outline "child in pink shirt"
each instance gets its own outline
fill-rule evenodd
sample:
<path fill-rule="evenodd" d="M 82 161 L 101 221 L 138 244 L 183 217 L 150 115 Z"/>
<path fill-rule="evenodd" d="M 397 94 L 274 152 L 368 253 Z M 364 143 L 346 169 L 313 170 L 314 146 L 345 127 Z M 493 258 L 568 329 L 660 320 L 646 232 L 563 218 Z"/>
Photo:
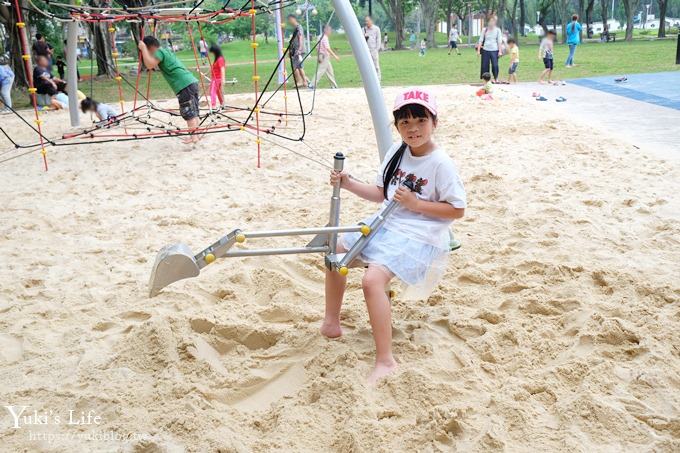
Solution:
<path fill-rule="evenodd" d="M 210 88 L 211 104 L 214 109 L 216 106 L 216 101 L 218 98 L 221 106 L 224 104 L 224 98 L 222 88 L 225 79 L 226 63 L 221 51 L 221 48 L 215 44 L 211 45 L 209 50 L 213 57 L 213 62 L 211 68 L 211 81 Z"/>

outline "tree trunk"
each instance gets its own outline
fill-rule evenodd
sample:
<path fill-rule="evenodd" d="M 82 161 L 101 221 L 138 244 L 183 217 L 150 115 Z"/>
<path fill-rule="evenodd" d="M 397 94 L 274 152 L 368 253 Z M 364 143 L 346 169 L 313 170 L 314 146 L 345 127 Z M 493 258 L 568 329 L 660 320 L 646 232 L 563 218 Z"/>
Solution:
<path fill-rule="evenodd" d="M 668 6 L 668 0 L 658 0 L 659 8 L 659 17 L 660 23 L 658 31 L 658 37 L 661 38 L 666 37 L 665 22 L 667 6 Z"/>
<path fill-rule="evenodd" d="M 624 7 L 626 15 L 626 25 L 625 40 L 631 42 L 633 37 L 633 17 L 634 13 L 637 8 L 639 0 L 624 0 Z"/>
<path fill-rule="evenodd" d="M 519 0 L 520 8 L 520 27 L 521 31 L 520 32 L 521 36 L 526 36 L 525 30 L 526 18 L 526 13 L 525 0 Z"/>
<path fill-rule="evenodd" d="M 104 76 L 115 77 L 114 63 L 111 53 L 111 36 L 107 29 L 109 24 L 104 22 L 89 23 L 91 40 L 90 41 L 92 51 L 97 64 L 97 76 Z"/>
<path fill-rule="evenodd" d="M 497 10 L 497 23 L 498 27 L 502 30 L 505 29 L 504 23 L 506 4 L 506 0 L 500 0 L 498 1 Z"/>
<path fill-rule="evenodd" d="M 586 38 L 592 38 L 592 36 L 589 32 L 592 28 L 592 15 L 594 7 L 594 4 L 595 0 L 589 0 L 588 7 L 587 5 L 585 13 L 586 21 Z"/>
<path fill-rule="evenodd" d="M 602 19 L 603 23 L 603 30 L 602 28 L 603 33 L 608 31 L 608 22 L 607 18 L 608 14 L 608 9 L 607 9 L 609 1 L 607 0 L 600 0 L 601 10 Z"/>
<path fill-rule="evenodd" d="M 395 30 L 396 39 L 395 46 L 395 50 L 399 50 L 403 49 L 404 31 L 404 24 L 405 6 L 404 0 L 377 0 L 380 5 L 393 25 Z"/>
<path fill-rule="evenodd" d="M 10 56 L 10 60 L 9 64 L 15 74 L 15 82 L 18 87 L 29 87 L 28 80 L 29 75 L 26 74 L 24 62 L 21 56 L 23 53 L 20 31 L 16 25 L 18 19 L 13 3 L 11 6 L 5 5 L 0 5 L 0 22 L 5 28 L 8 34 L 9 45 L 7 49 Z M 28 47 L 27 52 L 31 56 L 29 29 L 30 31 L 30 20 L 25 8 L 22 12 L 23 20 L 25 24 L 26 38 Z M 21 7 L 28 7 L 27 0 L 20 0 Z M 29 67 L 33 67 L 30 59 L 29 61 Z"/>
<path fill-rule="evenodd" d="M 566 42 L 566 24 L 568 23 L 567 14 L 568 14 L 569 0 L 555 0 L 555 7 L 557 14 L 556 18 L 555 23 L 559 22 L 561 26 L 561 42 L 564 43 Z"/>
<path fill-rule="evenodd" d="M 420 0 L 420 3 L 422 11 L 424 24 L 426 32 L 427 40 L 427 47 L 435 47 L 435 33 L 436 13 L 438 6 L 438 0 Z"/>
<path fill-rule="evenodd" d="M 512 3 L 512 7 L 507 11 L 508 13 L 512 31 L 511 36 L 516 37 L 518 36 L 517 21 L 516 13 L 518 0 L 513 0 Z"/>

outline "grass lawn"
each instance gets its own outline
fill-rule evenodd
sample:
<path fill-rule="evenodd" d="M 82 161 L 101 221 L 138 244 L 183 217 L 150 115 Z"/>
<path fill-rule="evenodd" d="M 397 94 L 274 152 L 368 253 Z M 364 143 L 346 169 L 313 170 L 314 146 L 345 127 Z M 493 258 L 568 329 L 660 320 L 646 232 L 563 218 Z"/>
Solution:
<path fill-rule="evenodd" d="M 555 45 L 555 79 L 564 79 L 604 75 L 611 75 L 680 70 L 680 66 L 675 64 L 676 40 L 638 40 L 633 42 L 599 43 L 587 43 L 578 47 L 575 59 L 577 66 L 570 69 L 564 68 L 563 63 L 568 53 L 567 45 Z M 479 78 L 479 60 L 473 48 L 462 48 L 460 56 L 453 54 L 449 56 L 445 48 L 429 49 L 425 57 L 419 57 L 416 50 L 388 51 L 381 54 L 382 85 L 405 85 L 455 83 L 477 83 Z M 227 79 L 236 78 L 239 83 L 225 87 L 227 94 L 252 91 L 252 51 L 248 41 L 235 41 L 222 46 L 227 62 Z M 361 82 L 358 70 L 347 41 L 343 35 L 332 36 L 331 43 L 340 55 L 341 61 L 333 61 L 337 82 L 342 87 L 360 86 Z M 518 75 L 519 81 L 534 81 L 544 66 L 537 56 L 538 45 L 520 45 L 520 64 Z M 261 42 L 258 48 L 258 69 L 262 85 L 274 69 L 277 58 L 276 43 L 270 39 L 268 43 Z M 108 102 L 118 101 L 118 90 L 115 80 L 94 80 L 91 92 L 96 100 Z M 151 85 L 151 98 L 170 98 L 174 96 L 160 74 L 154 72 Z M 128 72 L 136 66 L 136 62 L 128 57 L 122 63 L 133 63 L 128 66 L 122 66 L 122 74 L 134 85 L 135 77 Z M 189 69 L 196 68 L 192 50 L 177 53 Z M 15 90 L 14 94 L 16 107 L 20 108 L 29 106 L 28 96 Z M 305 65 L 308 76 L 313 79 L 316 63 L 314 58 L 310 56 Z M 133 99 L 134 88 L 123 83 L 124 99 L 128 101 Z M 500 61 L 501 77 L 506 77 L 508 60 L 507 56 Z M 82 76 L 89 74 L 89 59 L 80 63 Z M 90 81 L 83 81 L 79 88 L 90 96 Z M 319 84 L 320 89 L 328 87 L 328 81 L 324 79 Z M 204 79 L 207 89 L 208 82 Z"/>

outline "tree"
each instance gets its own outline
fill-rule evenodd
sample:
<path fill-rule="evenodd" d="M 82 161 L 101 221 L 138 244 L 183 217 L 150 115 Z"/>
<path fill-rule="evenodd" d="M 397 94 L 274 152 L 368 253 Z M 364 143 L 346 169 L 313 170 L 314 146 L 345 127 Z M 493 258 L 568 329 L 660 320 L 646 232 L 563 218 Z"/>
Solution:
<path fill-rule="evenodd" d="M 427 39 L 427 43 L 428 47 L 433 47 L 435 44 L 435 26 L 437 18 L 437 14 L 436 14 L 439 4 L 439 0 L 420 0 L 420 4 L 423 16 L 423 20 L 425 28 Z"/>
<path fill-rule="evenodd" d="M 624 7 L 626 15 L 626 24 L 625 41 L 632 41 L 633 35 L 633 16 L 639 4 L 639 0 L 623 0 Z"/>
<path fill-rule="evenodd" d="M 91 38 L 91 50 L 94 54 L 96 58 L 97 68 L 97 76 L 102 76 L 115 77 L 115 67 L 112 55 L 112 50 L 111 33 L 107 30 L 111 24 L 108 22 L 90 22 L 88 26 Z M 96 7 L 101 7 L 105 3 L 101 0 L 90 0 L 90 5 Z"/>
<path fill-rule="evenodd" d="M 559 17 L 558 18 L 561 25 L 562 34 L 562 38 L 561 42 L 564 43 L 566 42 L 566 25 L 569 21 L 570 14 L 569 11 L 569 0 L 557 0 L 554 2 Z"/>
<path fill-rule="evenodd" d="M 608 15 L 608 0 L 600 0 L 601 10 L 602 19 L 603 25 L 603 32 L 607 31 L 608 33 L 608 23 L 607 19 Z"/>
<path fill-rule="evenodd" d="M 543 29 L 544 35 L 547 34 L 548 29 L 546 23 L 546 18 L 549 10 L 552 6 L 554 0 L 539 0 L 536 6 L 539 18 L 538 23 L 541 27 Z"/>
<path fill-rule="evenodd" d="M 520 10 L 520 32 L 521 36 L 526 36 L 525 28 L 526 20 L 526 11 L 525 0 L 519 0 Z"/>
<path fill-rule="evenodd" d="M 592 37 L 590 33 L 590 32 L 592 28 L 592 15 L 594 7 L 594 4 L 595 0 L 588 0 L 588 4 L 585 11 L 586 32 L 586 36 L 587 38 L 591 38 Z"/>
<path fill-rule="evenodd" d="M 658 37 L 661 38 L 666 36 L 665 23 L 667 7 L 668 7 L 668 0 L 658 0 L 659 8 L 659 18 L 660 22 L 658 32 Z"/>
<path fill-rule="evenodd" d="M 377 0 L 381 7 L 389 18 L 394 26 L 395 34 L 396 35 L 395 50 L 399 50 L 404 48 L 402 42 L 404 39 L 404 18 L 408 11 L 410 11 L 412 4 L 410 0 Z"/>

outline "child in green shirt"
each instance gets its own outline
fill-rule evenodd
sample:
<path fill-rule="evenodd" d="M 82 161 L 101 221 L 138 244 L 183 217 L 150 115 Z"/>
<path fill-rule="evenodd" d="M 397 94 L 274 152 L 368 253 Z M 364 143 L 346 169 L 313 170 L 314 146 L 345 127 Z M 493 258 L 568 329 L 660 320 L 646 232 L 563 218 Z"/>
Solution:
<path fill-rule="evenodd" d="M 193 134 L 199 123 L 199 98 L 198 81 L 193 75 L 177 58 L 174 53 L 165 48 L 161 48 L 158 40 L 152 36 L 146 36 L 138 45 L 145 66 L 149 71 L 158 68 L 178 99 L 181 117 L 186 121 L 190 135 L 181 141 L 185 143 L 194 143 L 200 140 L 199 136 Z"/>

